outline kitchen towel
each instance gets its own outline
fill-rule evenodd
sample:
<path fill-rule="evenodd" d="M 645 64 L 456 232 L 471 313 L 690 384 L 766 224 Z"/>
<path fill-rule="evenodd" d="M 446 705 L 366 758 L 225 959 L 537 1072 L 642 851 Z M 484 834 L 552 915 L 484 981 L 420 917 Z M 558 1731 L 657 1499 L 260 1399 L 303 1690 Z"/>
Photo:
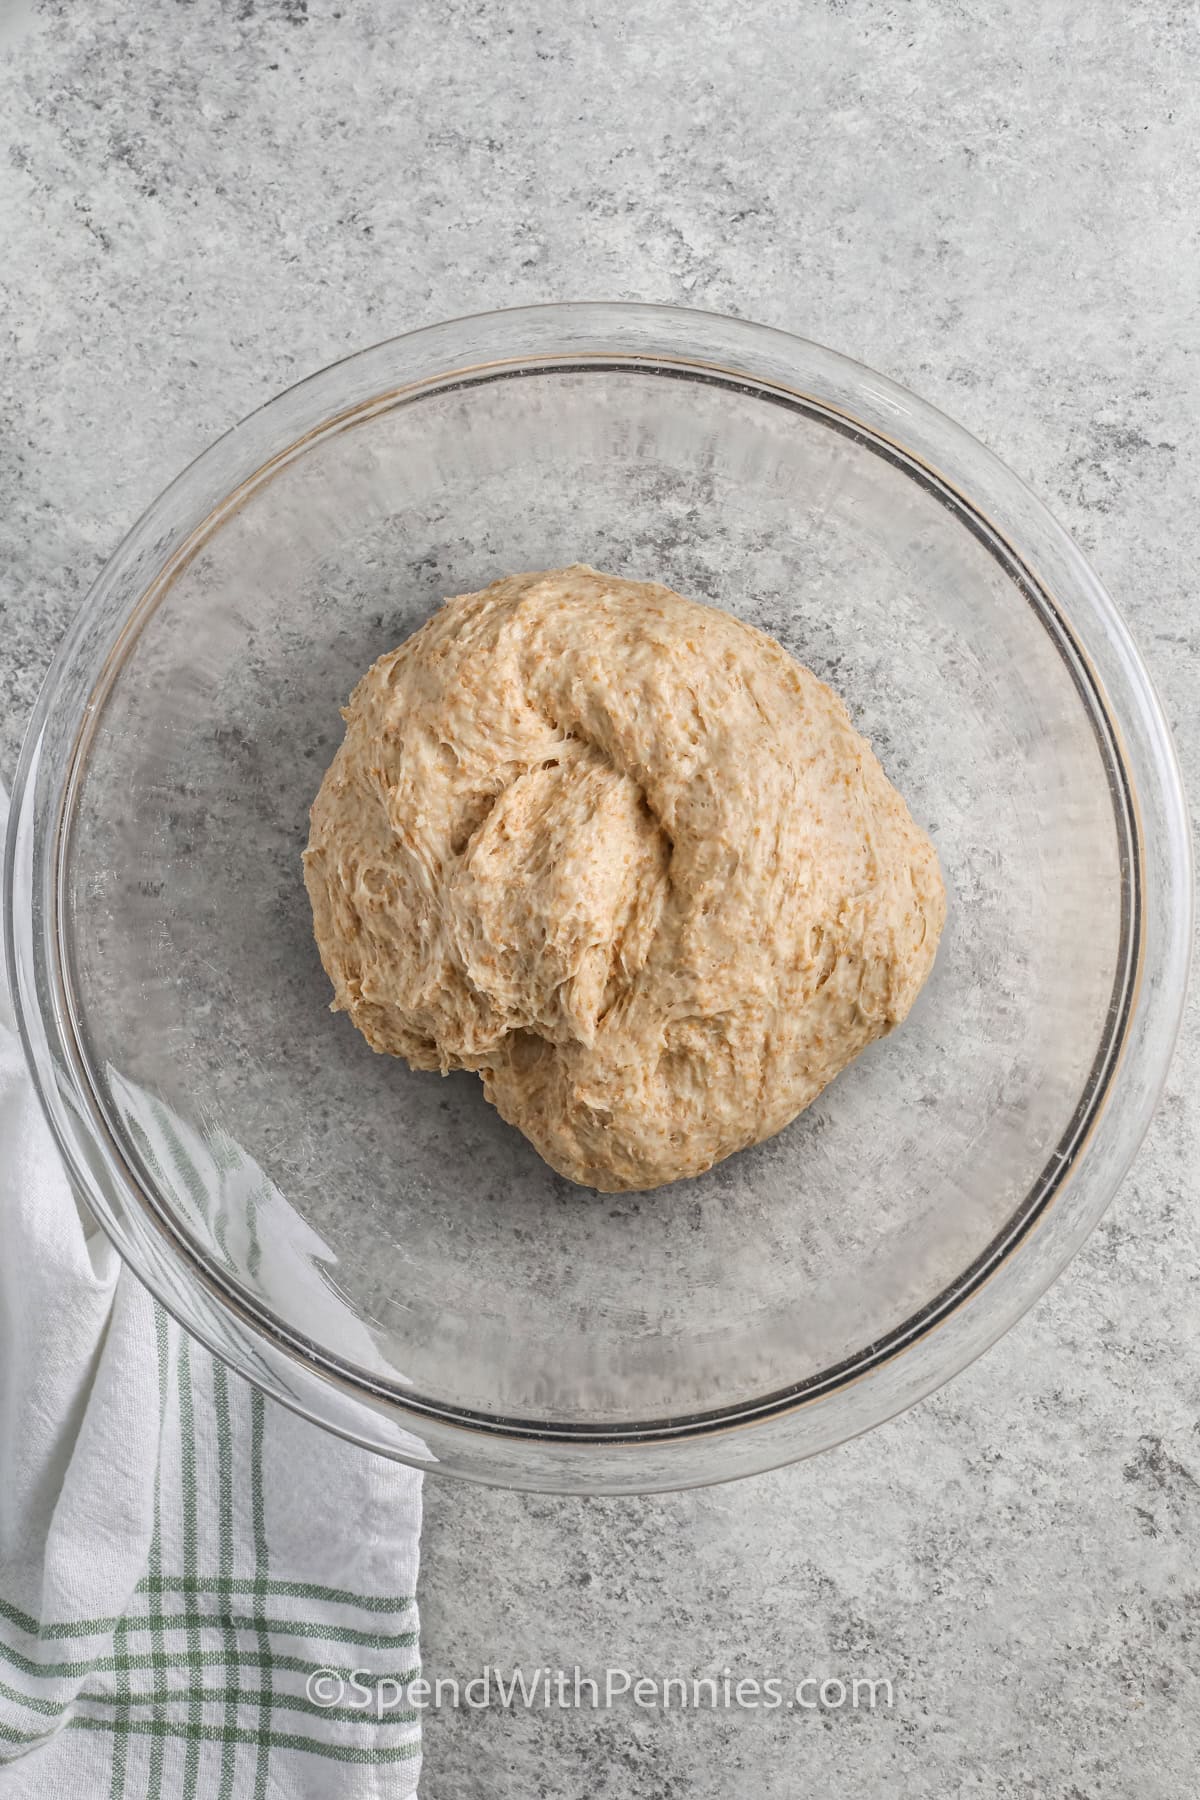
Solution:
<path fill-rule="evenodd" d="M 197 1800 L 354 1800 L 415 1794 L 420 1762 L 419 1718 L 402 1691 L 419 1673 L 416 1599 L 422 1476 L 332 1437 L 265 1397 L 183 1332 L 133 1276 L 75 1200 L 44 1123 L 19 1046 L 7 993 L 0 982 L 0 1793 L 4 1800 Z"/>

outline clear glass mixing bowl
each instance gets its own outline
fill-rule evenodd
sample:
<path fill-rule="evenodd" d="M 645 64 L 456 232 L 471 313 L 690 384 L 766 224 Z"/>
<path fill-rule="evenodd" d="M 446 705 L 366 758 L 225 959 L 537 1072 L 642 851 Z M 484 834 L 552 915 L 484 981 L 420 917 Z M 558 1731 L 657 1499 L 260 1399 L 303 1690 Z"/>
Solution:
<path fill-rule="evenodd" d="M 1113 607 L 1071 542 L 1018 480 L 963 431 L 886 380 L 813 344 L 733 320 L 660 308 L 579 304 L 466 319 L 385 343 L 301 383 L 238 426 L 167 489 L 115 553 L 55 665 L 32 724 L 18 781 L 8 861 L 10 953 L 26 1046 L 76 1187 L 142 1279 L 197 1336 L 279 1399 L 372 1448 L 460 1475 L 531 1488 L 620 1492 L 713 1481 L 807 1455 L 878 1422 L 939 1384 L 995 1339 L 1049 1283 L 1100 1216 L 1140 1140 L 1164 1078 L 1184 992 L 1191 890 L 1186 814 L 1169 736 L 1146 674 Z M 340 735 L 338 709 L 359 674 L 450 594 L 573 560 L 668 584 L 759 623 L 840 691 L 942 856 L 951 912 L 935 973 L 905 1027 L 870 1050 L 780 1136 L 668 1190 L 616 1198 L 570 1187 L 488 1108 L 475 1077 L 418 1074 L 373 1053 L 329 1004 L 299 867 L 310 803 Z"/>

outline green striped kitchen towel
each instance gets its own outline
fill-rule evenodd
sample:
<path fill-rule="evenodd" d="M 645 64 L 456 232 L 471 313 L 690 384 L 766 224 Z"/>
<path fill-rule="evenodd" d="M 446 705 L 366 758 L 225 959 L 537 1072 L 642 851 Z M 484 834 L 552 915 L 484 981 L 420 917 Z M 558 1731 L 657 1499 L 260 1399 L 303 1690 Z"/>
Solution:
<path fill-rule="evenodd" d="M 420 1750 L 419 1717 L 395 1697 L 418 1670 L 416 1584 L 422 1477 L 326 1434 L 261 1395 L 186 1335 L 119 1262 L 106 1240 L 81 1216 L 48 1138 L 0 992 L 0 1794 L 7 1800 L 239 1800 L 401 1797 L 416 1792 Z M 387 1697 L 386 1709 L 366 1704 L 367 1694 Z"/>

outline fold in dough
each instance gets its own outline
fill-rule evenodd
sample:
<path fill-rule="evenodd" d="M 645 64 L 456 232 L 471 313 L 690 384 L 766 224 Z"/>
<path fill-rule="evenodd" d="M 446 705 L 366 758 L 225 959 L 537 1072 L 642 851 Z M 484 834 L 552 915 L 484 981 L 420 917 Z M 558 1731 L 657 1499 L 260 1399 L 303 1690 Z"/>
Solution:
<path fill-rule="evenodd" d="M 579 567 L 513 576 L 449 601 L 417 633 L 367 671 L 346 708 L 346 734 L 313 805 L 305 869 L 320 954 L 342 1009 L 374 1047 L 424 1069 L 479 1071 L 489 1099 L 564 1177 L 606 1191 L 647 1189 L 704 1171 L 728 1154 L 780 1131 L 861 1049 L 905 1018 L 933 963 L 946 905 L 936 854 L 833 692 L 762 632 L 654 583 L 632 583 Z"/>

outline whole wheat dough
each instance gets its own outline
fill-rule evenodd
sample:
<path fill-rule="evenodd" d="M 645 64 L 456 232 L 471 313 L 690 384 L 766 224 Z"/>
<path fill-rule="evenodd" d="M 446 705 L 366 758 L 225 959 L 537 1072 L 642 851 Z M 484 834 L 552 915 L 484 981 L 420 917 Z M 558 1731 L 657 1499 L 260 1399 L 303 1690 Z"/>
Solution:
<path fill-rule="evenodd" d="M 305 869 L 320 953 L 336 999 L 371 1045 L 423 1069 L 477 1069 L 490 1100 L 564 1177 L 606 1191 L 645 1189 L 693 1175 L 787 1125 L 852 1058 L 906 1016 L 933 963 L 946 905 L 936 854 L 835 695 L 764 633 L 657 584 L 628 582 L 582 567 L 513 576 L 453 600 L 362 677 L 345 712 L 347 731 L 313 806 Z"/>

